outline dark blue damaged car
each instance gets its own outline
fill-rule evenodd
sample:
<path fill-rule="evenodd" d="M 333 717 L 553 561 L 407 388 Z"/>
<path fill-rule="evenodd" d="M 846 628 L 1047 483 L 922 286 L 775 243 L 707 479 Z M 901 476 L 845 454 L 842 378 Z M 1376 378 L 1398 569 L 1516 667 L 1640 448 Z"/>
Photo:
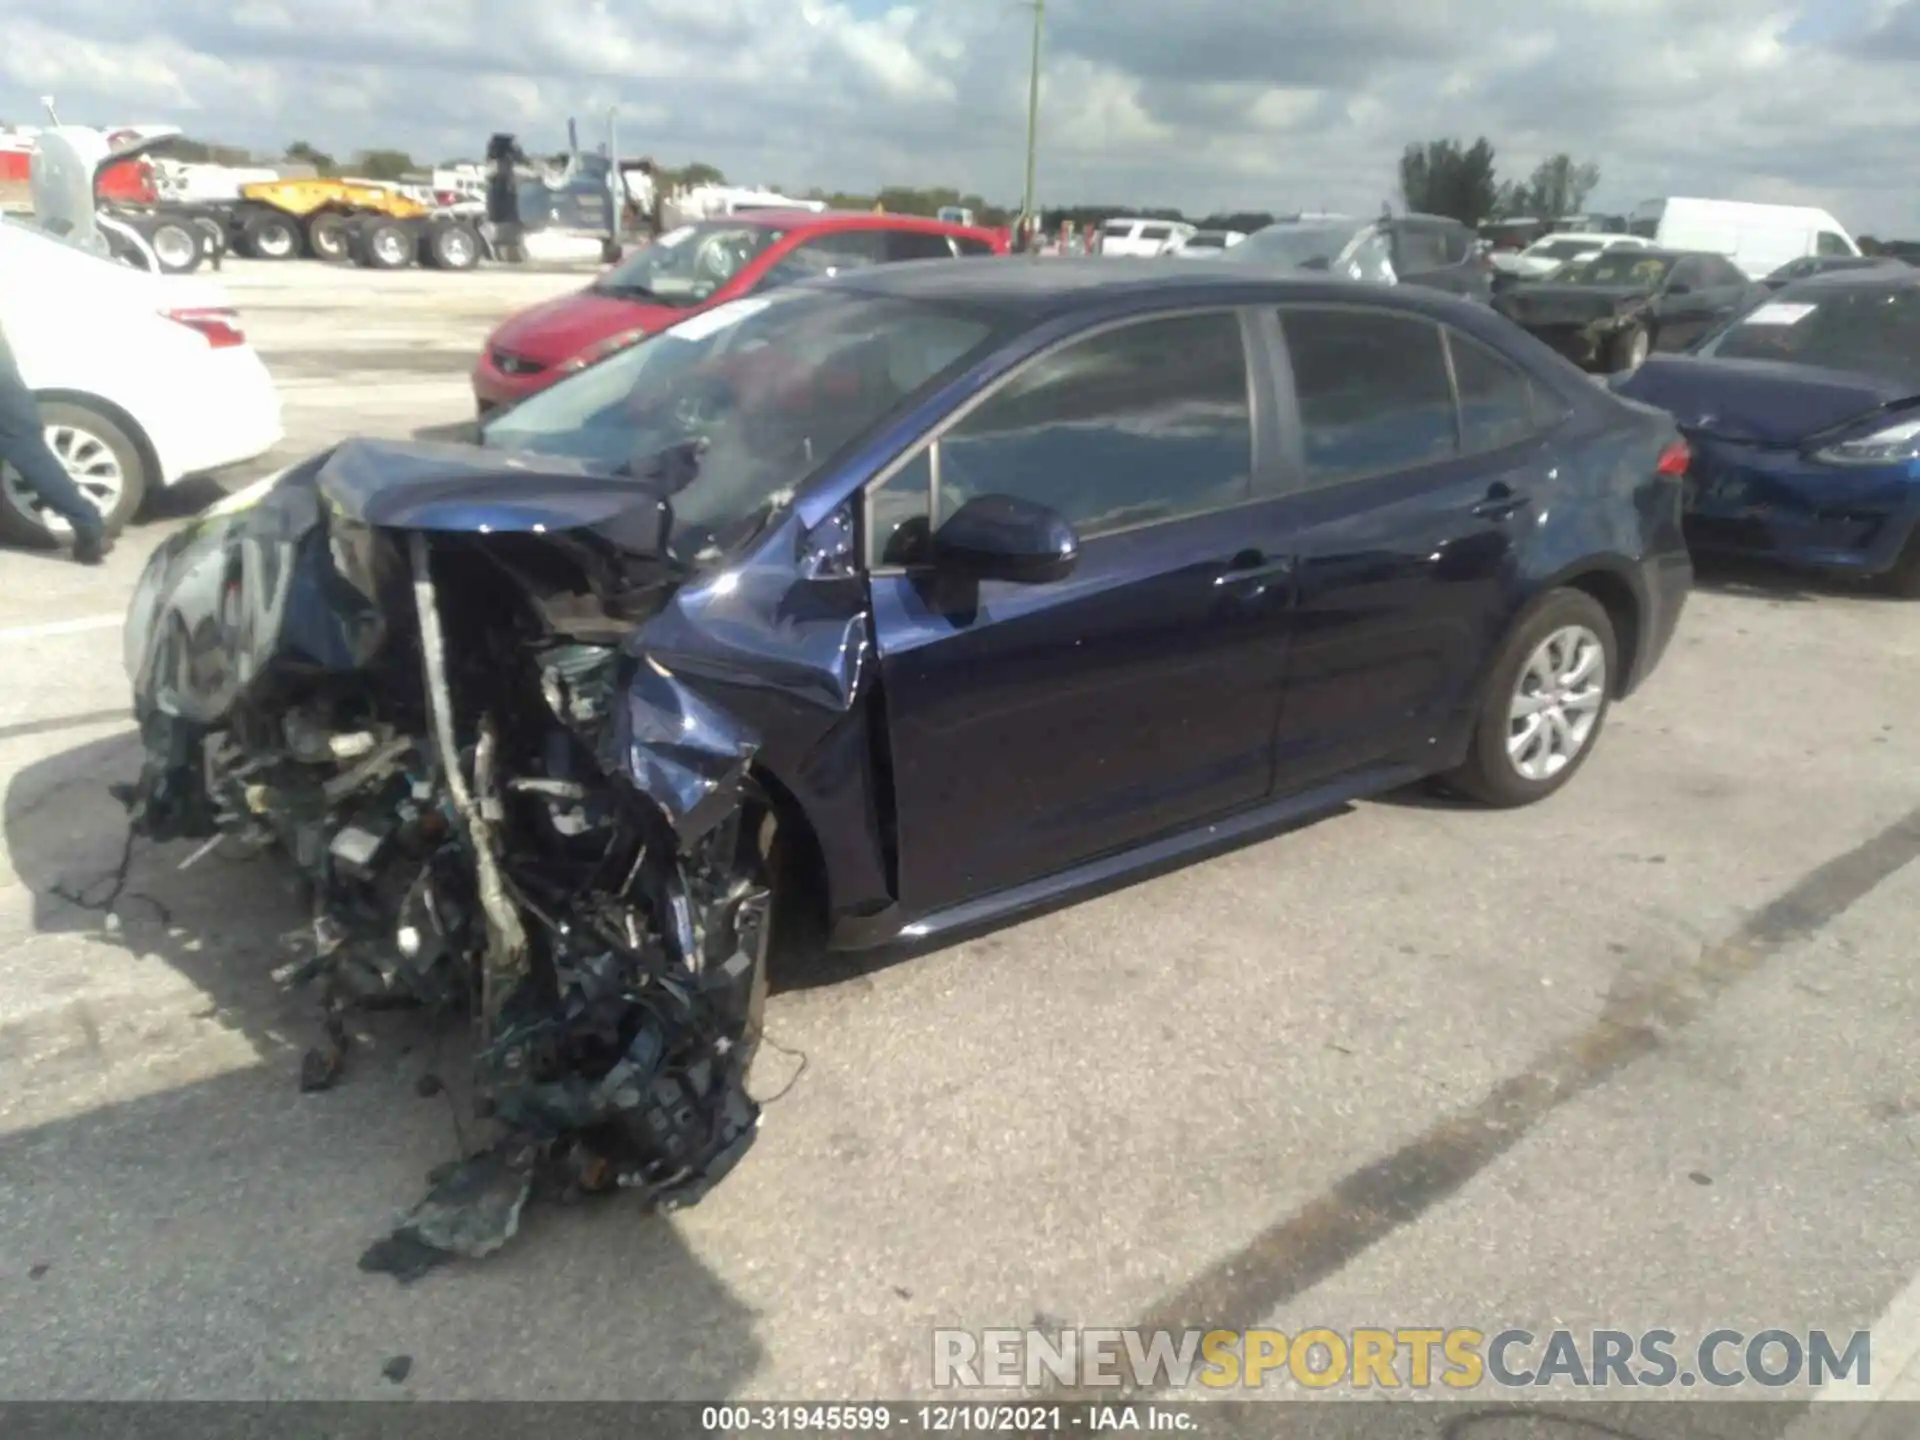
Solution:
<path fill-rule="evenodd" d="M 559 384 L 488 424 L 480 447 L 347 442 L 230 501 L 157 552 L 131 608 L 128 657 L 148 761 L 125 795 L 137 831 L 160 839 L 236 836 L 284 847 L 312 884 L 317 948 L 310 970 L 334 1018 L 355 1001 L 406 999 L 473 1010 L 479 1087 L 505 1136 L 494 1173 L 462 1180 L 503 1215 L 552 1167 L 577 1188 L 632 1188 L 663 1202 L 693 1199 L 739 1157 L 758 1115 L 743 1086 L 775 931 L 855 948 L 976 926 L 1429 776 L 1494 806 L 1536 802 L 1564 786 L 1594 750 L 1609 704 L 1632 693 L 1662 659 L 1691 581 L 1679 520 L 1686 450 L 1669 416 L 1613 395 L 1483 307 L 1429 292 L 1155 262 L 1057 260 L 880 267 L 719 307 Z M 439 1194 L 411 1222 L 427 1247 L 478 1254 L 497 1232 Z M 343 1058 L 337 1022 L 309 1065 L 322 1084 Z"/>
<path fill-rule="evenodd" d="M 1899 595 L 1920 599 L 1920 270 L 1882 267 L 1845 270 L 1793 284 L 1707 339 L 1692 354 L 1656 357 L 1615 383 L 1619 392 L 1671 412 L 1694 452 L 1686 490 L 1686 534 L 1694 552 L 1758 558 L 1813 570 L 1877 580 Z"/>

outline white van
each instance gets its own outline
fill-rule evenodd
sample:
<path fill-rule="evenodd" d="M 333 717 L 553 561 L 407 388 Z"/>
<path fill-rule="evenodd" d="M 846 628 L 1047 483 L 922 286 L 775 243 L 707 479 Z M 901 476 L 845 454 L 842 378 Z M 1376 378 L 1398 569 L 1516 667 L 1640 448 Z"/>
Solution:
<path fill-rule="evenodd" d="M 1652 240 L 1664 248 L 1705 251 L 1726 255 L 1752 279 L 1762 279 L 1791 260 L 1809 256 L 1852 256 L 1860 253 L 1853 239 L 1834 217 L 1819 208 L 1678 197 L 1647 201 L 1636 207 L 1629 220 L 1628 233 Z"/>

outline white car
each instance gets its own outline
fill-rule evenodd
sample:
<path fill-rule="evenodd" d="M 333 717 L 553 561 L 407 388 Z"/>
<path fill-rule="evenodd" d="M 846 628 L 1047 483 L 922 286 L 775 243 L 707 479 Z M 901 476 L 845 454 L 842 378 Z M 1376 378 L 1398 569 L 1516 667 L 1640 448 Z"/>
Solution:
<path fill-rule="evenodd" d="M 1642 238 L 1625 234 L 1564 232 L 1549 235 L 1518 252 L 1496 252 L 1490 257 L 1495 268 L 1523 278 L 1536 278 L 1549 274 L 1563 265 L 1585 260 L 1606 250 L 1618 248 L 1649 248 L 1649 242 Z"/>
<path fill-rule="evenodd" d="M 1226 250 L 1246 240 L 1246 233 L 1233 230 L 1200 230 L 1180 241 L 1172 249 L 1171 253 L 1188 258 L 1216 258 Z"/>
<path fill-rule="evenodd" d="M 1169 253 L 1196 233 L 1196 227 L 1186 223 L 1127 217 L 1117 217 L 1107 221 L 1100 231 L 1100 253 L 1104 256 L 1153 257 Z"/>
<path fill-rule="evenodd" d="M 115 531 L 131 519 L 148 495 L 186 478 L 259 458 L 284 438 L 280 398 L 271 377 L 246 338 L 223 286 L 204 277 L 155 274 L 116 262 L 24 224 L 0 217 L 0 320 L 23 378 L 40 400 L 50 444 Z M 54 543 L 71 529 L 64 520 L 42 511 L 12 467 L 0 471 L 0 540 L 41 547 Z"/>

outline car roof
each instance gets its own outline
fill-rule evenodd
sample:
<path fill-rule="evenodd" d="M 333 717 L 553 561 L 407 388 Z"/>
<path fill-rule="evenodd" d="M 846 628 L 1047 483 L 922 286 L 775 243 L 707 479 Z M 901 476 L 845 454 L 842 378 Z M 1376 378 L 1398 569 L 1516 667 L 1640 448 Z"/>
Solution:
<path fill-rule="evenodd" d="M 1491 313 L 1482 305 L 1419 286 L 1389 286 L 1303 274 L 1297 270 L 1246 263 L 1198 267 L 1170 257 L 992 257 L 861 267 L 828 279 L 801 283 L 909 299 L 979 305 L 1015 312 L 1035 322 L 1070 313 L 1182 304 L 1245 304 L 1316 301 L 1371 305 L 1417 311 L 1437 319 L 1459 320 L 1464 315 Z"/>
<path fill-rule="evenodd" d="M 724 223 L 782 229 L 787 231 L 880 228 L 983 236 L 989 232 L 977 226 L 969 226 L 932 217 L 881 211 L 830 210 L 816 211 L 802 209 L 752 208 L 729 215 L 705 217 L 703 223 Z"/>
<path fill-rule="evenodd" d="M 1869 289 L 1907 289 L 1920 288 L 1920 270 L 1910 266 L 1889 265 L 1839 268 L 1817 273 L 1795 282 L 1779 293 L 1783 296 L 1810 293 L 1822 293 L 1850 288 Z"/>

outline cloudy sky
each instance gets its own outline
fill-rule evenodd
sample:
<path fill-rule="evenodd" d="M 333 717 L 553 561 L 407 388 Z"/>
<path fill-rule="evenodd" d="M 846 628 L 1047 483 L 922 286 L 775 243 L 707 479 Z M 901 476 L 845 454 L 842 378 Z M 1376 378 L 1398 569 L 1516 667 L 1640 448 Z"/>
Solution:
<path fill-rule="evenodd" d="M 1603 168 L 1595 203 L 1623 209 L 1644 198 L 1674 193 L 1823 203 L 1858 233 L 1920 235 L 1920 188 L 1910 180 L 1920 132 L 1909 67 L 1920 60 L 1919 0 L 1118 0 L 1048 0 L 1041 198 L 1229 208 L 1374 208 L 1395 192 L 1397 155 L 1410 139 L 1490 137 L 1506 176 L 1561 148 Z M 619 107 L 623 151 L 713 162 L 738 181 L 853 188 L 947 182 L 1006 201 L 1021 191 L 1031 10 L 1006 0 L 325 0 L 0 0 L 0 120 L 30 122 L 49 93 L 69 121 L 179 123 L 198 137 L 271 148 L 302 138 L 335 152 L 392 144 L 424 158 L 476 152 L 493 129 L 516 130 L 530 150 L 559 148 L 570 113 L 591 133 L 610 104 Z"/>

